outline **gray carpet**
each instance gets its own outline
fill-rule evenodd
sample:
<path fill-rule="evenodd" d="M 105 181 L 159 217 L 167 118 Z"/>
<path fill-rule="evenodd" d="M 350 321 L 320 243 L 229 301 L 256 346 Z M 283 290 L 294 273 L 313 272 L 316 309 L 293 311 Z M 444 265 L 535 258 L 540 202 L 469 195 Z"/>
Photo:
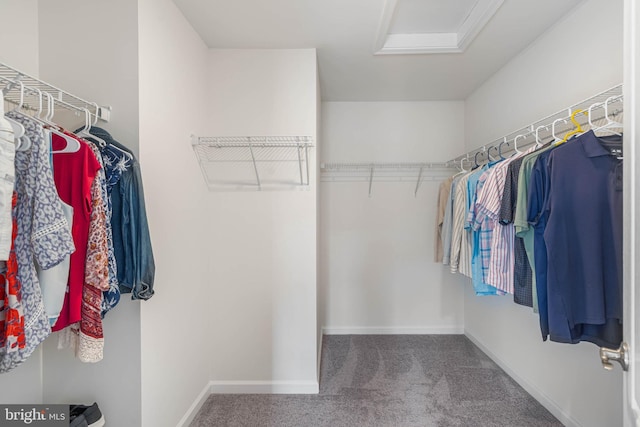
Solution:
<path fill-rule="evenodd" d="M 476 426 L 480 427 L 499 426 L 519 427 L 532 426 L 563 426 L 560 422 L 515 382 L 468 339 L 462 335 L 369 335 L 324 336 L 320 389 L 320 395 L 210 395 L 190 427 L 221 426 L 305 426 L 373 426 L 388 427 L 437 426 Z"/>

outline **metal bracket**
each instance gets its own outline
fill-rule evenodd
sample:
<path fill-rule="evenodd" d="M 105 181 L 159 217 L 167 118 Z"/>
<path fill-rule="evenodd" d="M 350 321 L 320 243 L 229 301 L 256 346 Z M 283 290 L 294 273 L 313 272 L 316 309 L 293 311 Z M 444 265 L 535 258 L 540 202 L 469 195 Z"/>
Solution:
<path fill-rule="evenodd" d="M 624 372 L 628 371 L 629 367 L 629 348 L 627 342 L 622 342 L 620 346 L 617 350 L 601 347 L 600 350 L 600 358 L 604 369 L 609 371 L 613 370 L 613 364 L 610 362 L 613 361 L 619 362 Z"/>
<path fill-rule="evenodd" d="M 421 183 L 423 171 L 424 167 L 421 167 L 419 171 L 419 173 L 415 189 L 414 193 L 414 197 L 417 197 L 417 194 Z"/>

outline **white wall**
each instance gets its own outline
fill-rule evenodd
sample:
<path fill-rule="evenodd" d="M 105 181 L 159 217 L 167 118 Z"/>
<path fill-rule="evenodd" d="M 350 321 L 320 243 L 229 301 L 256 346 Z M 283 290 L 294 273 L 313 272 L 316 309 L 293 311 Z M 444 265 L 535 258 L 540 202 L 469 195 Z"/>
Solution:
<path fill-rule="evenodd" d="M 588 0 L 501 70 L 468 98 L 466 105 L 466 119 L 467 149 L 479 146 L 529 123 L 622 82 L 622 0 Z M 605 372 L 600 365 L 597 347 L 591 344 L 567 345 L 541 341 L 537 317 L 528 309 L 516 305 L 508 298 L 481 298 L 474 296 L 469 287 L 465 294 L 465 330 L 507 368 L 555 413 L 565 424 L 589 427 L 622 425 L 622 374 L 618 368 L 613 372 Z"/>
<path fill-rule="evenodd" d="M 210 319 L 215 363 L 211 363 L 211 380 L 222 387 L 224 381 L 247 381 L 248 386 L 268 391 L 279 382 L 280 391 L 317 392 L 316 315 L 316 205 L 315 153 L 312 149 L 310 167 L 311 185 L 307 191 L 241 192 L 215 192 L 210 194 L 207 226 L 211 233 L 208 251 L 212 272 L 207 284 L 211 291 Z M 204 129 L 205 135 L 309 135 L 316 139 L 317 101 L 317 70 L 315 49 L 287 50 L 214 50 L 209 51 L 206 125 Z"/>
<path fill-rule="evenodd" d="M 211 335 L 209 322 L 211 301 L 215 294 L 211 291 L 208 274 L 210 260 L 207 248 L 208 214 L 206 208 L 207 191 L 190 144 L 190 134 L 199 132 L 204 121 L 207 48 L 171 0 L 139 0 L 140 84 L 140 153 L 149 221 L 156 265 L 156 295 L 147 303 L 143 304 L 141 313 L 142 359 L 142 425 L 152 427 L 175 426 L 208 383 L 209 366 L 215 337 Z"/>
<path fill-rule="evenodd" d="M 38 66 L 39 59 L 38 38 L 39 33 L 38 24 L 38 0 L 0 0 L 0 14 L 3 18 L 0 27 L 0 61 L 27 74 L 37 77 L 39 71 Z"/>
<path fill-rule="evenodd" d="M 323 325 L 328 333 L 369 332 L 460 333 L 463 328 L 463 295 L 460 277 L 449 275 L 443 266 L 434 262 L 433 248 L 436 201 L 439 181 L 425 181 L 420 188 L 418 196 L 414 197 L 415 182 L 373 182 L 372 197 L 368 199 L 368 183 L 323 182 L 321 186 L 320 217 L 321 254 L 320 258 L 321 296 L 320 308 Z M 369 162 L 446 161 L 464 149 L 464 102 L 324 102 L 322 112 L 323 162 Z"/>
<path fill-rule="evenodd" d="M 137 2 L 118 0 L 106 2 L 95 0 L 61 0 L 54 2 L 44 0 L 38 3 L 39 33 L 39 65 L 41 78 L 72 93 L 100 104 L 113 106 L 112 122 L 103 126 L 119 141 L 137 151 L 138 143 L 138 71 Z M 57 337 L 53 336 L 44 343 L 43 362 L 44 401 L 48 403 L 84 402 L 90 404 L 97 400 L 110 425 L 140 425 L 141 384 L 140 379 L 140 301 L 131 301 L 129 295 L 124 295 L 120 303 L 104 320 L 105 345 L 104 360 L 97 364 L 84 364 L 75 359 L 69 351 L 58 351 L 56 347 Z"/>

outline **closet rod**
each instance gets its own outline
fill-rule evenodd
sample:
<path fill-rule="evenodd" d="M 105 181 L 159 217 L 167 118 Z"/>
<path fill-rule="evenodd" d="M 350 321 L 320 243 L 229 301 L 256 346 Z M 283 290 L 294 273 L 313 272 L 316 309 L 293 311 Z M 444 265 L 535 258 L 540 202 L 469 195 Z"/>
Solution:
<path fill-rule="evenodd" d="M 21 84 L 24 88 L 24 92 L 31 96 L 40 96 L 41 93 L 47 93 L 51 95 L 55 104 L 66 109 L 78 112 L 83 112 L 87 109 L 92 116 L 106 122 L 110 120 L 111 107 L 105 106 L 100 106 L 94 102 L 88 101 L 16 69 L 4 63 L 0 62 L 0 80 L 5 101 L 15 105 L 19 105 L 20 98 Z M 39 110 L 30 103 L 25 102 L 22 108 L 33 111 Z M 43 104 L 47 99 L 43 96 Z"/>
<path fill-rule="evenodd" d="M 473 162 L 478 153 L 487 153 L 493 149 L 498 149 L 500 145 L 506 141 L 508 148 L 502 152 L 506 153 L 514 151 L 513 142 L 515 138 L 520 136 L 525 138 L 522 143 L 518 142 L 518 149 L 524 148 L 532 145 L 536 143 L 535 139 L 530 141 L 530 137 L 535 135 L 537 129 L 543 127 L 548 128 L 540 132 L 541 139 L 545 139 L 551 136 L 551 127 L 554 120 L 564 119 L 569 123 L 556 129 L 556 134 L 561 135 L 575 128 L 569 120 L 573 112 L 580 109 L 586 111 L 591 106 L 592 113 L 595 110 L 604 109 L 604 102 L 610 105 L 623 100 L 622 89 L 622 83 L 609 89 L 555 113 L 547 116 L 532 123 L 507 134 L 504 136 L 493 141 L 489 144 L 484 145 L 452 159 L 447 163 Z M 621 106 L 609 112 L 609 117 L 614 117 L 624 112 Z M 582 124 L 586 124 L 588 119 L 583 114 L 579 114 L 577 118 Z M 593 122 L 597 122 L 605 118 L 604 113 L 590 120 Z"/>

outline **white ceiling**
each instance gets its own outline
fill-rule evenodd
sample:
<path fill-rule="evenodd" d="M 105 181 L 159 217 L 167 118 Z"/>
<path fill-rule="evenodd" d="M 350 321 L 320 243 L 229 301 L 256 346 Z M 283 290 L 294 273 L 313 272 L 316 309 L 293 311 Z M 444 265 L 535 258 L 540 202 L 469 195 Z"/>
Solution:
<path fill-rule="evenodd" d="M 464 53 L 420 55 L 374 55 L 373 51 L 386 0 L 173 0 L 210 48 L 317 48 L 323 101 L 401 101 L 424 100 L 464 100 L 468 95 L 569 11 L 583 0 L 505 0 L 495 15 Z M 406 8 L 409 14 L 417 14 L 431 8 L 427 22 L 449 28 L 457 26 L 461 10 L 476 2 L 471 0 L 402 0 L 396 12 Z M 403 31 L 412 28 L 425 31 L 416 20 L 400 14 L 391 22 Z M 433 8 L 449 2 L 457 4 L 441 14 L 442 19 L 434 19 Z"/>
<path fill-rule="evenodd" d="M 400 0 L 397 5 L 389 33 L 394 34 L 423 33 L 451 33 L 457 31 L 478 1 L 479 0 Z"/>

